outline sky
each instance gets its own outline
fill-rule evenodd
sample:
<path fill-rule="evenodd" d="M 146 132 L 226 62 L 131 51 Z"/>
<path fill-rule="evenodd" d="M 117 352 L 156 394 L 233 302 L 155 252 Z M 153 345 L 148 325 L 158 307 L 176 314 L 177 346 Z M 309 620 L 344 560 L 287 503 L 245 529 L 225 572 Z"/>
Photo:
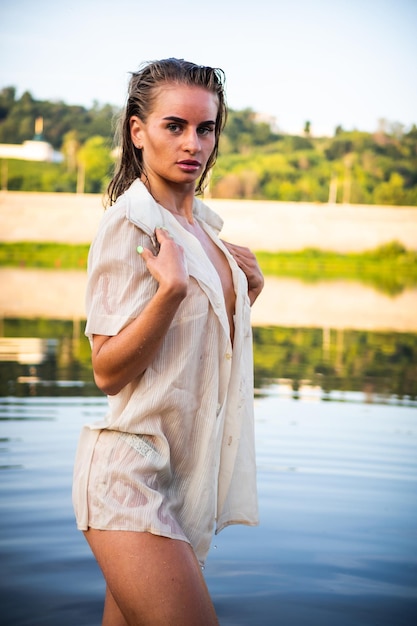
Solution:
<path fill-rule="evenodd" d="M 143 61 L 171 57 L 180 57 L 198 63 L 222 68 L 226 74 L 227 102 L 235 110 L 250 108 L 258 113 L 273 117 L 281 132 L 300 133 L 308 120 L 314 135 L 333 135 L 337 126 L 371 132 L 378 129 L 381 118 L 391 124 L 400 123 L 407 129 L 417 122 L 417 0 L 213 0 L 209 2 L 185 0 L 24 0 L 2 0 L 0 7 L 0 87 L 15 86 L 18 97 L 28 90 L 37 100 L 54 100 L 91 107 L 94 102 L 123 107 L 130 72 L 135 71 Z"/>

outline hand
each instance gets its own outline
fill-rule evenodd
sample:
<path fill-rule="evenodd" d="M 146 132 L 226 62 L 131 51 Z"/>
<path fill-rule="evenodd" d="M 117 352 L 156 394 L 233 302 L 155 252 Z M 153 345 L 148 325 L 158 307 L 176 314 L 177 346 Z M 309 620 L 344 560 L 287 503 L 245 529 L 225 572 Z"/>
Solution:
<path fill-rule="evenodd" d="M 248 294 L 251 306 L 264 288 L 264 279 L 255 256 L 248 248 L 229 243 L 230 242 L 223 241 L 223 243 L 234 258 L 238 265 L 245 274 L 248 282 Z"/>
<path fill-rule="evenodd" d="M 183 248 L 175 242 L 166 229 L 162 228 L 157 228 L 155 232 L 157 240 L 160 246 L 158 254 L 154 255 L 150 250 L 145 248 L 138 251 L 144 260 L 149 271 L 162 288 L 168 291 L 174 291 L 183 292 L 184 297 L 187 291 L 189 275 L 185 256 Z"/>

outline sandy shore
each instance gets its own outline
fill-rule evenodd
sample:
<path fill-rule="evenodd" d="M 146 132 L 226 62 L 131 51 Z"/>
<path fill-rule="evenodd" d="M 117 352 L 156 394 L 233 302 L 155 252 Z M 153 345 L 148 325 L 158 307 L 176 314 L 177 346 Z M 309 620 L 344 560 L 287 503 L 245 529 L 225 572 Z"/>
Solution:
<path fill-rule="evenodd" d="M 223 237 L 241 245 L 246 245 L 255 250 L 298 250 L 308 247 L 313 247 L 341 252 L 364 251 L 396 239 L 410 249 L 417 249 L 417 207 L 389 207 L 270 202 L 206 199 L 207 203 L 224 219 Z M 102 196 L 92 194 L 77 195 L 71 194 L 0 192 L 0 241 L 50 241 L 74 243 L 89 243 L 93 237 L 103 212 Z"/>

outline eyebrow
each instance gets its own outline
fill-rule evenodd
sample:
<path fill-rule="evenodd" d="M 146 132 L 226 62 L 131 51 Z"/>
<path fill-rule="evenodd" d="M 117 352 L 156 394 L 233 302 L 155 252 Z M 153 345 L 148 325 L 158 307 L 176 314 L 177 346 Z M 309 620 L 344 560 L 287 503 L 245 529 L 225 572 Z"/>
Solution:
<path fill-rule="evenodd" d="M 183 124 L 188 124 L 188 121 L 182 118 L 175 116 L 168 116 L 163 118 L 163 120 L 170 121 L 172 121 Z M 199 123 L 199 126 L 206 125 L 215 125 L 215 121 L 211 120 L 207 120 Z"/>

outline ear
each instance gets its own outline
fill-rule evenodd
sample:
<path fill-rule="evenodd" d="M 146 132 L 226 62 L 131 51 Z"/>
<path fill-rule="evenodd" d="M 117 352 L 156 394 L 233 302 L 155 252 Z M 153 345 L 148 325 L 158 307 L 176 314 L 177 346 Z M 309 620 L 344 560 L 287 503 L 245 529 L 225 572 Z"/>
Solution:
<path fill-rule="evenodd" d="M 143 145 L 143 139 L 142 141 L 143 131 L 143 123 L 141 119 L 137 116 L 132 116 L 130 119 L 130 129 L 131 139 L 136 148 L 142 149 Z"/>

